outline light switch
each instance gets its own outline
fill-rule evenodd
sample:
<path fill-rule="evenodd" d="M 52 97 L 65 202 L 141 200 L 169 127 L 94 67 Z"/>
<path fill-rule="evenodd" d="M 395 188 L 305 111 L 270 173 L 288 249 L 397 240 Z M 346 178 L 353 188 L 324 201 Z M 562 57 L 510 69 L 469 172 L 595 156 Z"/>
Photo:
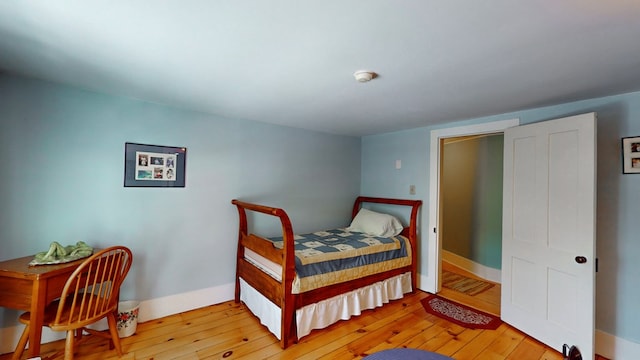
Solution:
<path fill-rule="evenodd" d="M 396 160 L 395 164 L 395 168 L 398 169 L 400 169 L 402 164 L 401 165 L 401 160 Z"/>
<path fill-rule="evenodd" d="M 411 195 L 415 195 L 416 193 L 415 185 L 410 185 L 409 190 L 409 194 Z"/>

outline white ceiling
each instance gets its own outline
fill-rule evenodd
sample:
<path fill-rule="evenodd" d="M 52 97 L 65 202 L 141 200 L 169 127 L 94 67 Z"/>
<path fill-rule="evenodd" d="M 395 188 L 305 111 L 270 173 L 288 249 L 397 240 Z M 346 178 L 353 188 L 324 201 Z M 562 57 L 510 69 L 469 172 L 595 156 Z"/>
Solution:
<path fill-rule="evenodd" d="M 104 93 L 122 95 L 218 115 L 232 119 L 247 119 L 345 135 L 368 135 L 608 95 L 640 90 L 640 1 L 629 0 L 274 0 L 0 0 L 0 70 L 54 81 Z M 368 83 L 357 83 L 351 74 L 360 69 L 374 70 L 380 76 Z"/>

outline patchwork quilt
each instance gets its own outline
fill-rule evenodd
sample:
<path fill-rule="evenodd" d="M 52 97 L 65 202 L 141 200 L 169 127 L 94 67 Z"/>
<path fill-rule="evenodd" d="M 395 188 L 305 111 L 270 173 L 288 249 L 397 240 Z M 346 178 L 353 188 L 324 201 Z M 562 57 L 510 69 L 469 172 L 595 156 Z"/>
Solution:
<path fill-rule="evenodd" d="M 410 265 L 410 248 L 408 244 L 408 239 L 403 236 L 385 238 L 372 236 L 362 233 L 348 231 L 343 228 L 300 235 L 295 235 L 294 239 L 296 268 L 297 277 L 294 283 L 294 292 L 302 292 L 330 284 L 342 282 L 404 266 Z M 270 239 L 278 249 L 283 247 L 283 241 L 281 237 Z"/>

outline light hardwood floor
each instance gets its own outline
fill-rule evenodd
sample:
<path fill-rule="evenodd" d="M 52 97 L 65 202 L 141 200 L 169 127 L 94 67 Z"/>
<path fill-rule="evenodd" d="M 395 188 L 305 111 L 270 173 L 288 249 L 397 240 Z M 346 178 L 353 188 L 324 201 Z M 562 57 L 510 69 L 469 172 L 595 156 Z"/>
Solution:
<path fill-rule="evenodd" d="M 427 313 L 423 308 L 420 301 L 429 295 L 424 292 L 418 291 L 400 300 L 393 301 L 381 308 L 365 311 L 362 315 L 333 325 L 326 329 L 314 331 L 298 343 L 285 350 L 281 349 L 277 341 L 242 304 L 236 304 L 231 301 L 139 324 L 137 334 L 121 340 L 125 354 L 122 359 L 291 359 L 358 359 L 380 350 L 399 347 L 419 348 L 444 354 L 457 359 L 563 360 L 561 354 L 549 348 L 506 324 L 502 324 L 497 330 L 477 330 L 467 329 Z M 117 359 L 115 350 L 109 350 L 106 341 L 100 338 L 90 338 L 77 349 L 76 360 Z M 42 345 L 42 352 L 46 354 L 65 347 L 63 340 Z M 476 300 L 476 306 L 481 308 L 491 303 L 489 294 L 485 294 L 486 300 Z M 0 360 L 9 359 L 11 354 L 0 355 Z"/>

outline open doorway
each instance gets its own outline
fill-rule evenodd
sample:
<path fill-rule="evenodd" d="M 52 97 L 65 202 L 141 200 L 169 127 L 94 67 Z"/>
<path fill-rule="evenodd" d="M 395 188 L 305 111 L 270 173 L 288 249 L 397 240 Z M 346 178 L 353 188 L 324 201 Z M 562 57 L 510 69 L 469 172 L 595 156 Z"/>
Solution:
<path fill-rule="evenodd" d="M 462 137 L 472 137 L 489 134 L 503 134 L 506 129 L 519 125 L 519 118 L 499 121 L 432 130 L 430 144 L 429 213 L 428 241 L 426 249 L 427 273 L 421 277 L 421 289 L 431 293 L 445 295 L 449 290 L 442 288 L 442 254 L 444 253 L 441 239 L 443 220 L 440 188 L 442 184 L 441 173 L 441 155 L 444 145 L 444 140 Z M 473 306 L 471 299 L 466 299 L 461 295 L 453 294 L 451 299 Z M 496 302 L 492 311 L 486 311 L 494 313 L 499 309 L 500 301 Z M 491 278 L 499 280 L 500 275 Z M 444 262 L 447 267 L 449 262 Z"/>
<path fill-rule="evenodd" d="M 502 132 L 446 138 L 441 140 L 440 165 L 440 238 L 442 246 L 440 274 L 442 281 L 441 295 L 461 303 L 500 316 L 500 279 L 502 236 L 502 198 L 503 156 L 504 138 Z"/>

